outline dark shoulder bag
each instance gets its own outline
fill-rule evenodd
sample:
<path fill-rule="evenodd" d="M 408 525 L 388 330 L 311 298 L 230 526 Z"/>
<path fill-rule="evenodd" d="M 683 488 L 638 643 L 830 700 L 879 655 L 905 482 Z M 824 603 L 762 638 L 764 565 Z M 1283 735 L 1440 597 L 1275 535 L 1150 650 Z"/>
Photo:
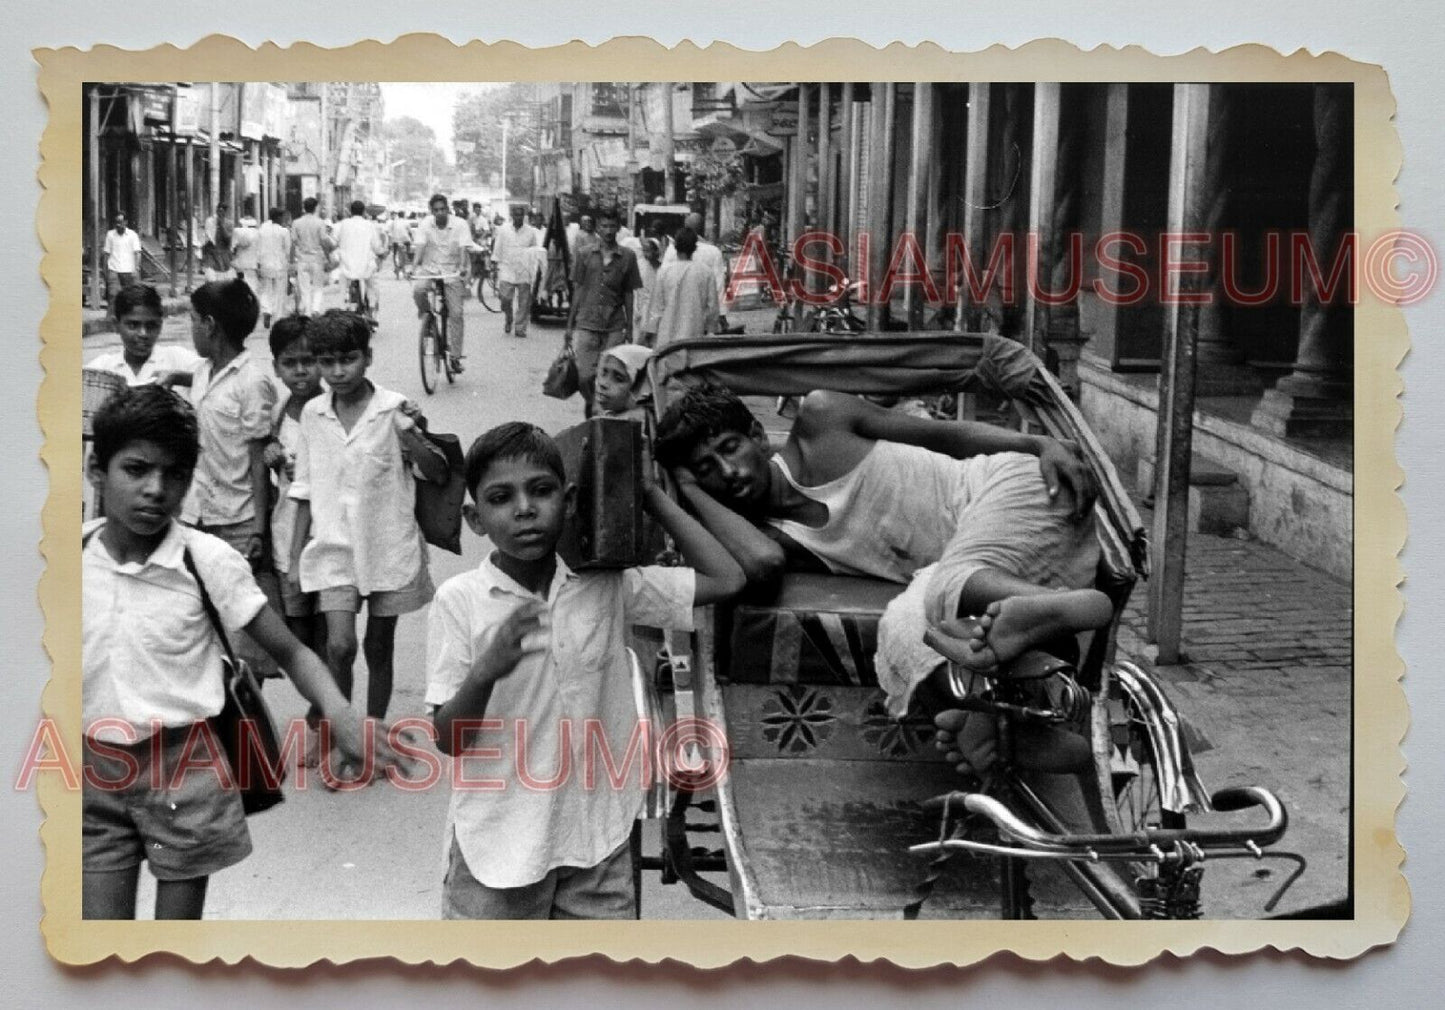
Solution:
<path fill-rule="evenodd" d="M 227 757 L 244 811 L 248 815 L 266 810 L 284 801 L 281 785 L 285 775 L 276 728 L 258 682 L 248 664 L 236 656 L 219 615 L 188 549 L 183 552 L 184 565 L 197 583 L 203 608 L 224 652 L 222 673 L 226 700 L 222 712 L 208 720 L 211 730 Z"/>
<path fill-rule="evenodd" d="M 420 478 L 416 481 L 415 518 L 426 542 L 432 545 L 459 555 L 462 551 L 461 541 L 462 507 L 466 493 L 464 456 L 459 438 L 452 434 L 430 432 L 418 426 L 417 431 L 442 453 L 448 465 L 448 478 L 445 484 L 439 485 Z"/>

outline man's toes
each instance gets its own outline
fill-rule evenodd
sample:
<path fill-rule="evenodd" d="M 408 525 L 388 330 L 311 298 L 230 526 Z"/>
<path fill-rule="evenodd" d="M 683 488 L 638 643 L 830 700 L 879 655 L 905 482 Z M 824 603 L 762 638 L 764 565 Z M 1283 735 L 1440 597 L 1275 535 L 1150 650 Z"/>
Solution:
<path fill-rule="evenodd" d="M 992 619 L 998 616 L 1001 611 L 1003 601 L 993 601 L 987 607 L 983 616 L 980 620 L 984 622 L 992 623 Z"/>
<path fill-rule="evenodd" d="M 950 734 L 956 734 L 966 723 L 969 713 L 959 709 L 948 709 L 938 713 L 934 718 L 934 725 L 940 731 Z"/>

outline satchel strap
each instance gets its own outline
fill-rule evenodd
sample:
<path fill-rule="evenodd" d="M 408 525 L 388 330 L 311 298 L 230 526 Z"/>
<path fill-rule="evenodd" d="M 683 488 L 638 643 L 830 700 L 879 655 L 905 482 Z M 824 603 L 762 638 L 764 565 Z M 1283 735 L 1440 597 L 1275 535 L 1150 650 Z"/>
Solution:
<path fill-rule="evenodd" d="M 183 549 L 183 563 L 198 585 L 202 606 L 222 646 L 226 658 L 234 670 L 239 668 L 231 643 L 214 604 L 207 590 L 204 582 L 193 560 L 188 547 Z"/>

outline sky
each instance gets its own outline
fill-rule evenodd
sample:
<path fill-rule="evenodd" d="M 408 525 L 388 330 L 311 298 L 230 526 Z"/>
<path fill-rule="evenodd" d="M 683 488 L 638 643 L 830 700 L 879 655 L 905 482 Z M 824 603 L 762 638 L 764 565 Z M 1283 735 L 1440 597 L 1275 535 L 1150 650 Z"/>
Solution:
<path fill-rule="evenodd" d="M 452 143 L 452 119 L 453 109 L 459 97 L 464 94 L 497 86 L 490 83 L 465 83 L 449 82 L 399 83 L 382 82 L 380 85 L 383 97 L 385 119 L 391 120 L 410 115 L 435 130 L 438 143 L 450 161 L 455 161 Z"/>

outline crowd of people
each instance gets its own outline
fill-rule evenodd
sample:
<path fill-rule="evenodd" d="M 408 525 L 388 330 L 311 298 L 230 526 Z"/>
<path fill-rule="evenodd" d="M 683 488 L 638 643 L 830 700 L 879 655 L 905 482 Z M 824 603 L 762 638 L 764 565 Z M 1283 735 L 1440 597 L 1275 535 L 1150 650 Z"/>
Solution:
<path fill-rule="evenodd" d="M 645 477 L 641 500 L 677 546 L 682 566 L 572 572 L 555 551 L 574 498 L 555 442 L 536 426 L 516 420 L 479 435 L 465 454 L 466 524 L 491 545 L 481 565 L 434 588 L 415 508 L 418 481 L 445 484 L 450 472 L 417 405 L 371 378 L 373 328 L 363 312 L 323 308 L 320 296 L 330 268 L 370 290 L 388 254 L 413 283 L 419 310 L 432 278 L 457 297 L 450 353 L 462 364 L 461 286 L 475 256 L 495 260 L 508 334 L 526 337 L 529 299 L 548 256 L 563 255 L 572 289 L 563 340 L 575 353 L 586 411 L 640 421 L 647 357 L 674 340 L 726 330 L 723 257 L 691 217 L 673 234 L 631 235 L 611 208 L 549 230 L 518 204 L 503 222 L 435 195 L 425 219 L 374 220 L 359 203 L 333 228 L 308 200 L 300 218 L 230 226 L 219 208 L 207 265 L 216 274 L 190 296 L 193 350 L 158 345 L 163 307 L 155 289 L 131 282 L 111 296 L 123 347 L 90 363 L 125 376 L 128 387 L 96 412 L 87 471 L 103 513 L 83 526 L 84 915 L 93 918 L 133 917 L 141 863 L 157 877 L 157 917 L 200 917 L 209 875 L 246 857 L 252 845 L 236 795 L 212 775 L 165 780 L 221 704 L 221 634 L 288 675 L 310 703 L 304 763 L 329 768 L 339 781 L 404 762 L 382 734 L 366 738 L 364 724 L 388 716 L 398 616 L 427 610 L 426 701 L 441 752 L 459 757 L 475 745 L 484 719 L 527 728 L 503 755 L 502 789 L 452 791 L 442 912 L 447 918 L 630 917 L 636 912 L 629 834 L 642 802 L 641 784 L 591 789 L 576 776 L 549 790 L 522 788 L 530 753 L 557 754 L 585 745 L 563 728 L 597 722 L 614 754 L 624 752 L 637 724 L 624 647 L 633 624 L 690 629 L 693 611 L 800 566 L 906 583 L 879 626 L 879 671 L 895 715 L 921 703 L 938 709 L 941 738 L 963 764 L 988 741 L 958 739 L 922 631 L 937 626 L 965 639 L 975 666 L 986 670 L 1039 646 L 1067 654 L 1072 634 L 1108 623 L 1110 602 L 1090 587 L 1098 558 L 1089 470 L 1065 445 L 984 425 L 924 420 L 832 392 L 807 396 L 785 445 L 774 448 L 749 410 L 729 390 L 705 384 L 678 395 L 658 421 L 655 454 L 680 489 L 676 502 Z M 277 385 L 245 347 L 258 323 L 266 329 Z M 353 691 L 358 653 L 368 668 L 364 708 Z"/>

